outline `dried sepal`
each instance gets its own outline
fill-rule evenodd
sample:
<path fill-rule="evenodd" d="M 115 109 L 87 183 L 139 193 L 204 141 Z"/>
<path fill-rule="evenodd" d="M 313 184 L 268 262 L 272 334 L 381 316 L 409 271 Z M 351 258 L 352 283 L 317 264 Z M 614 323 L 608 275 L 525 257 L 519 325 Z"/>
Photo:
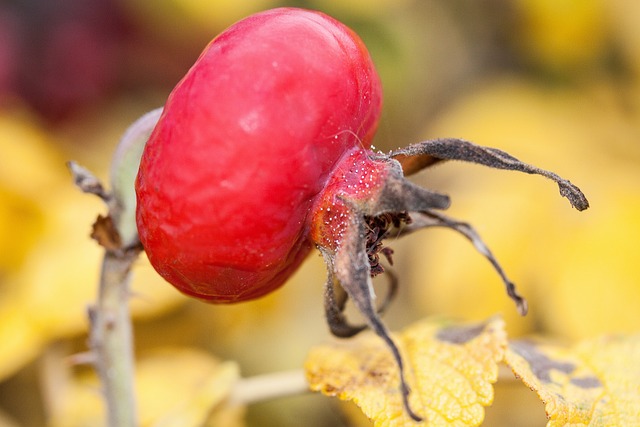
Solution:
<path fill-rule="evenodd" d="M 589 205 L 588 201 L 580 189 L 569 181 L 560 177 L 556 174 L 525 163 L 505 152 L 494 148 L 480 146 L 464 140 L 451 138 L 424 141 L 392 152 L 388 155 L 401 163 L 405 176 L 412 174 L 439 161 L 446 160 L 460 160 L 499 169 L 512 170 L 532 174 L 537 174 L 549 178 L 558 184 L 561 195 L 569 200 L 573 207 L 580 211 L 587 209 Z"/>
<path fill-rule="evenodd" d="M 519 294 L 514 283 L 507 277 L 506 273 L 497 260 L 491 251 L 473 227 L 466 222 L 462 222 L 442 214 L 430 210 L 428 211 L 412 213 L 412 223 L 398 232 L 400 236 L 422 229 L 429 227 L 443 227 L 451 229 L 461 234 L 471 242 L 479 253 L 483 255 L 492 265 L 504 283 L 507 294 L 516 304 L 519 313 L 523 316 L 527 314 L 528 310 L 528 305 L 526 299 Z"/>
<path fill-rule="evenodd" d="M 122 247 L 122 243 L 120 235 L 114 224 L 111 216 L 98 215 L 98 216 L 92 227 L 92 231 L 90 237 L 96 241 L 101 246 L 110 251 L 119 251 Z"/>
<path fill-rule="evenodd" d="M 373 204 L 369 205 L 363 213 L 372 217 L 390 213 L 397 214 L 401 212 L 414 211 L 421 211 L 429 209 L 447 209 L 451 204 L 449 196 L 418 186 L 405 178 L 401 166 L 397 161 L 386 157 L 381 159 L 374 159 L 385 165 L 387 173 L 386 178 L 378 196 Z"/>
<path fill-rule="evenodd" d="M 379 317 L 375 304 L 375 294 L 371 277 L 371 270 L 366 251 L 366 229 L 363 219 L 356 214 L 349 217 L 349 224 L 344 232 L 342 241 L 334 256 L 329 256 L 329 276 L 334 278 L 328 283 L 327 289 L 333 285 L 332 280 L 337 282 L 344 290 L 355 306 L 365 319 L 367 326 L 383 340 L 392 353 L 399 369 L 400 381 L 400 388 L 405 409 L 412 419 L 419 421 L 423 419 L 411 409 L 408 400 L 410 391 L 405 378 L 405 371 L 402 357 L 399 349 L 390 335 L 389 331 Z M 360 332 L 354 330 L 350 332 Z"/>
<path fill-rule="evenodd" d="M 349 338 L 366 329 L 369 325 L 353 325 L 348 322 L 344 313 L 348 297 L 347 293 L 338 281 L 334 272 L 333 260 L 334 256 L 326 251 L 321 249 L 327 265 L 328 275 L 328 279 L 325 286 L 324 301 L 325 314 L 328 326 L 333 335 L 340 338 Z"/>
<path fill-rule="evenodd" d="M 328 252 L 321 250 L 327 265 L 332 267 L 328 269 L 328 279 L 325 285 L 324 301 L 325 315 L 330 330 L 333 335 L 340 338 L 350 338 L 367 328 L 368 324 L 358 325 L 353 325 L 349 323 L 344 313 L 349 296 L 348 295 L 334 274 L 332 257 Z M 398 280 L 396 275 L 388 269 L 385 269 L 384 274 L 388 279 L 388 289 L 384 299 L 378 306 L 376 310 L 378 315 L 382 315 L 389 306 L 397 294 L 398 286 Z"/>

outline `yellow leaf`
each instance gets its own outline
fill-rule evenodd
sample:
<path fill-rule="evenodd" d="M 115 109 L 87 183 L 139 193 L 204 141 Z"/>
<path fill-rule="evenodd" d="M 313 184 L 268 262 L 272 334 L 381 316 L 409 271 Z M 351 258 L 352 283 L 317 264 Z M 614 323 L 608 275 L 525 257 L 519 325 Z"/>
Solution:
<path fill-rule="evenodd" d="M 505 355 L 506 361 L 517 376 L 532 389 L 536 391 L 544 403 L 549 420 L 548 427 L 573 426 L 623 426 L 638 425 L 638 413 L 640 413 L 640 368 L 637 363 L 640 353 L 640 335 L 633 336 L 610 336 L 584 341 L 573 347 L 565 347 L 553 344 L 522 340 L 512 342 Z"/>
<path fill-rule="evenodd" d="M 34 118 L 29 116 L 27 112 L 0 109 L 0 184 L 0 283 L 6 274 L 18 271 L 24 259 L 47 225 L 45 194 L 54 194 L 56 185 L 66 176 L 62 159 L 53 146 L 54 141 L 41 129 L 36 124 Z"/>
<path fill-rule="evenodd" d="M 408 379 L 411 390 L 410 403 L 413 410 L 426 419 L 425 426 L 479 426 L 484 417 L 484 407 L 493 402 L 493 389 L 491 384 L 497 381 L 498 363 L 503 357 L 506 340 L 503 320 L 495 318 L 482 324 L 468 325 L 449 325 L 432 321 L 419 322 L 395 337 L 396 342 L 401 349 L 409 372 Z M 377 336 L 365 334 L 357 339 L 316 348 L 311 351 L 305 365 L 306 373 L 311 389 L 328 395 L 355 402 L 376 426 L 412 426 L 417 425 L 403 409 L 398 380 L 398 370 L 388 349 Z"/>
<path fill-rule="evenodd" d="M 43 341 L 40 336 L 22 311 L 20 307 L 13 304 L 14 300 L 13 295 L 5 296 L 0 300 L 0 341 L 3 345 L 0 345 L 0 381 L 11 375 L 21 367 L 28 361 L 36 357 L 41 350 L 43 345 Z"/>
<path fill-rule="evenodd" d="M 35 116 L 31 116 L 27 111 L 16 109 L 1 109 L 0 114 L 0 150 L 3 154 L 0 158 L 0 186 L 7 186 L 11 188 L 17 193 L 35 200 L 45 195 L 49 195 L 59 183 L 68 178 L 64 165 L 64 159 L 54 147 L 56 141 L 47 134 L 43 128 L 39 127 Z"/>
<path fill-rule="evenodd" d="M 14 192 L 9 188 L 4 188 L 0 181 L 0 275 L 4 276 L 18 271 L 27 255 L 38 239 L 45 227 L 44 208 L 35 201 Z"/>

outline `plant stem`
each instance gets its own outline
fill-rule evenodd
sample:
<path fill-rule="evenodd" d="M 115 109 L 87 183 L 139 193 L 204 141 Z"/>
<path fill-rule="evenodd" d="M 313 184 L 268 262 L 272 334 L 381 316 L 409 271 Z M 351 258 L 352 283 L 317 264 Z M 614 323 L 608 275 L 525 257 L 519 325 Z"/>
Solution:
<path fill-rule="evenodd" d="M 129 306 L 129 285 L 131 268 L 142 249 L 138 244 L 123 245 L 120 234 L 112 220 L 113 214 L 121 210 L 117 200 L 111 193 L 107 192 L 101 182 L 88 170 L 74 162 L 68 162 L 67 165 L 73 176 L 75 184 L 85 193 L 96 195 L 105 202 L 109 211 L 108 217 L 98 216 L 91 235 L 105 251 L 102 266 L 97 301 L 89 310 L 90 326 L 89 344 L 92 354 L 91 358 L 99 375 L 107 408 L 108 427 L 135 427 L 137 423 L 136 404 L 134 384 L 134 362 L 133 337 Z"/>
<path fill-rule="evenodd" d="M 241 405 L 246 405 L 267 400 L 310 392 L 309 386 L 303 370 L 288 371 L 265 374 L 247 378 L 240 379 L 232 390 L 229 399 L 230 403 Z"/>
<path fill-rule="evenodd" d="M 96 368 L 100 377 L 107 406 L 108 426 L 113 427 L 136 427 L 135 391 L 133 382 L 134 368 L 133 335 L 129 312 L 129 282 L 131 266 L 139 254 L 139 249 L 131 250 L 105 250 L 100 281 L 98 299 L 96 304 L 90 311 L 91 326 L 90 345 L 96 356 Z"/>
<path fill-rule="evenodd" d="M 111 162 L 111 192 L 106 192 L 101 182 L 85 169 L 71 162 L 70 167 L 75 177 L 75 182 L 85 191 L 95 194 L 105 202 L 108 208 L 107 218 L 99 217 L 94 226 L 92 236 L 105 250 L 98 300 L 92 320 L 91 345 L 97 356 L 97 369 L 102 381 L 107 408 L 108 423 L 109 427 L 128 427 L 136 425 L 136 411 L 134 383 L 134 363 L 133 336 L 128 303 L 130 295 L 129 289 L 130 269 L 141 250 L 135 218 L 136 199 L 135 194 L 135 180 L 144 147 L 162 112 L 160 108 L 144 115 L 130 126 L 121 139 Z"/>

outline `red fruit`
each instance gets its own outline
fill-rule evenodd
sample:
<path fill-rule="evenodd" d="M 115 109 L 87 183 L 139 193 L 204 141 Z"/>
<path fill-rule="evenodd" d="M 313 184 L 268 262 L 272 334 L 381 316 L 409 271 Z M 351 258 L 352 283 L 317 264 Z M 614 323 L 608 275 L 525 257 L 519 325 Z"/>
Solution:
<path fill-rule="evenodd" d="M 279 287 L 298 266 L 312 247 L 308 230 L 310 208 L 339 160 L 349 150 L 369 147 L 379 116 L 381 104 L 380 82 L 366 49 L 359 38 L 341 23 L 323 14 L 295 9 L 277 9 L 255 15 L 236 23 L 211 42 L 194 65 L 170 95 L 161 118 L 149 141 L 141 164 L 137 188 L 139 203 L 138 220 L 141 240 L 158 272 L 183 292 L 213 302 L 236 302 L 256 298 Z"/>
<path fill-rule="evenodd" d="M 407 391 L 399 352 L 379 318 L 370 277 L 383 271 L 378 255 L 390 258 L 391 251 L 382 247 L 382 240 L 395 230 L 396 236 L 429 226 L 445 226 L 464 234 L 494 264 L 523 313 L 527 307 L 486 247 L 470 227 L 433 211 L 449 206 L 449 198 L 412 184 L 403 177 L 441 160 L 460 159 L 494 167 L 541 174 L 557 181 L 563 194 L 579 209 L 587 208 L 586 199 L 576 187 L 556 175 L 525 164 L 503 152 L 454 139 L 426 141 L 386 155 L 373 153 L 369 148 L 380 115 L 381 97 L 380 82 L 364 44 L 343 24 L 321 13 L 287 8 L 259 13 L 237 23 L 213 40 L 171 94 L 144 151 L 136 184 L 138 234 L 153 266 L 167 280 L 184 293 L 215 303 L 244 301 L 260 296 L 282 285 L 315 245 L 322 252 L 329 270 L 325 306 L 331 332 L 341 337 L 351 336 L 365 327 L 348 325 L 343 313 L 347 298 L 351 298 L 372 329 L 386 341 L 400 367 L 402 391 L 408 413 L 419 419 L 407 405 Z"/>

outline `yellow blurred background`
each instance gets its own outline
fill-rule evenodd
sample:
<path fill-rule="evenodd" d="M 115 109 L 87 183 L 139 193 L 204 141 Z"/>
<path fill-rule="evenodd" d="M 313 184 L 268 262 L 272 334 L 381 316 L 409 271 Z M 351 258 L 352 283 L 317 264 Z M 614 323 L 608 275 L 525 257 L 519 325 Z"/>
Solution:
<path fill-rule="evenodd" d="M 74 189 L 64 161 L 75 159 L 106 181 L 112 151 L 128 124 L 147 111 L 159 106 L 211 37 L 249 13 L 279 6 L 296 6 L 322 10 L 352 27 L 366 42 L 382 77 L 386 103 L 375 147 L 386 150 L 435 137 L 457 137 L 500 148 L 528 162 L 552 170 L 580 186 L 590 200 L 592 209 L 580 214 L 559 197 L 555 186 L 544 179 L 456 163 L 442 165 L 416 176 L 417 183 L 452 195 L 450 215 L 473 223 L 530 303 L 530 315 L 520 318 L 488 263 L 460 236 L 445 230 L 427 230 L 392 244 L 401 282 L 400 296 L 385 319 L 394 330 L 426 316 L 481 320 L 501 312 L 512 337 L 539 334 L 570 341 L 607 333 L 640 331 L 640 76 L 640 3 L 634 0 L 491 0 L 472 2 L 457 0 L 155 0 L 31 0 L 0 3 L 0 426 L 94 426 L 102 415 L 98 391 L 88 369 L 69 365 L 68 357 L 86 349 L 87 307 L 95 298 L 101 251 L 88 237 L 92 220 L 105 209 L 99 201 Z M 152 406 L 170 397 L 175 378 L 190 378 L 214 360 L 236 360 L 245 376 L 301 367 L 309 347 L 330 339 L 323 317 L 322 292 L 326 271 L 315 253 L 283 289 L 261 300 L 236 306 L 210 306 L 186 299 L 161 280 L 143 259 L 136 264 L 132 304 L 135 317 L 136 350 L 141 360 L 162 350 L 182 354 L 153 373 L 167 372 L 167 381 L 140 387 L 141 400 Z M 363 423 L 326 397 L 308 395 L 253 405 L 236 425 L 264 426 L 345 426 Z M 488 410 L 486 425 L 544 425 L 543 408 L 527 389 L 498 386 L 495 406 Z"/>

